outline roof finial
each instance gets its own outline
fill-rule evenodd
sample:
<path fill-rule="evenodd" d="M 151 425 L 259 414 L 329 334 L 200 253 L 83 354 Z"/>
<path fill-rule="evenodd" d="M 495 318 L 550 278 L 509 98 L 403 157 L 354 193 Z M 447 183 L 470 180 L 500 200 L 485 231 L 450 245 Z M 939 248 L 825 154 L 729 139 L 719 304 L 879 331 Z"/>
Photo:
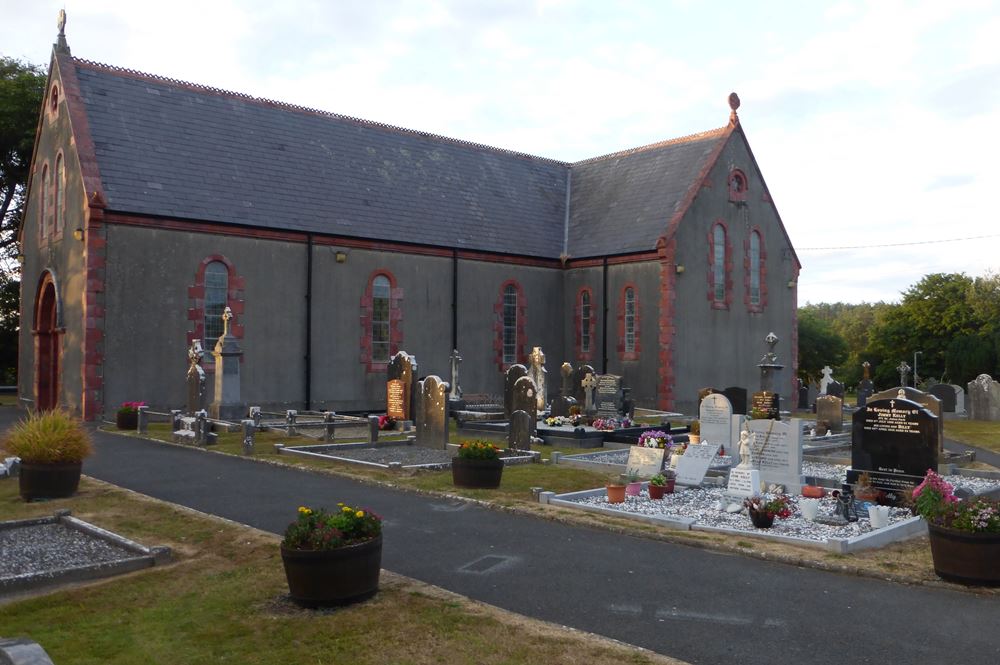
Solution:
<path fill-rule="evenodd" d="M 65 28 L 67 17 L 65 9 L 60 9 L 58 14 L 57 25 L 59 31 L 55 48 L 56 52 L 70 55 L 70 49 L 66 40 L 65 33 Z"/>
<path fill-rule="evenodd" d="M 730 120 L 730 124 L 734 126 L 739 124 L 739 119 L 737 114 L 737 110 L 740 106 L 740 100 L 736 92 L 731 92 L 728 98 L 729 105 L 731 109 Z"/>

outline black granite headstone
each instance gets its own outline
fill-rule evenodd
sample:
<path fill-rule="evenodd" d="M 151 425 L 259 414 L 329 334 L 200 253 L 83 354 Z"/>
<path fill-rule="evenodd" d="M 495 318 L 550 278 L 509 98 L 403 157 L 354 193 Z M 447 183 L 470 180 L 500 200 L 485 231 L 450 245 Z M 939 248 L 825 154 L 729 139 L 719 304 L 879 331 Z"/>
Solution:
<path fill-rule="evenodd" d="M 528 375 L 527 369 L 524 365 L 518 364 L 513 364 L 507 370 L 505 374 L 504 393 L 504 416 L 508 419 L 515 408 L 513 404 L 514 387 L 517 380 Z"/>
<path fill-rule="evenodd" d="M 843 399 L 844 393 L 844 385 L 840 382 L 835 380 L 828 383 L 826 394 L 830 396 L 834 396 Z"/>
<path fill-rule="evenodd" d="M 933 395 L 939 399 L 941 403 L 941 408 L 942 412 L 953 413 L 956 411 L 957 401 L 955 390 L 950 384 L 936 384 L 929 389 L 929 393 Z"/>
<path fill-rule="evenodd" d="M 576 400 L 571 397 L 566 397 L 559 395 L 553 399 L 550 408 L 550 416 L 555 417 L 567 417 L 569 414 L 569 408 L 576 404 Z"/>
<path fill-rule="evenodd" d="M 804 384 L 800 384 L 798 391 L 798 410 L 807 410 L 810 408 L 809 401 L 809 388 Z"/>
<path fill-rule="evenodd" d="M 874 393 L 874 385 L 871 379 L 864 379 L 858 384 L 857 393 L 857 404 L 858 408 L 866 406 L 868 400 Z"/>
<path fill-rule="evenodd" d="M 595 406 L 597 410 L 597 415 L 602 418 L 615 418 L 619 417 L 621 410 L 621 376 L 606 374 L 604 375 L 597 375 L 597 384 L 595 392 Z"/>
<path fill-rule="evenodd" d="M 748 391 L 744 388 L 736 386 L 731 386 L 724 389 L 721 393 L 730 401 L 733 410 L 733 414 L 747 415 L 747 407 Z"/>
<path fill-rule="evenodd" d="M 764 391 L 753 392 L 751 403 L 751 411 L 759 413 L 762 417 L 776 420 L 780 420 L 780 395 L 776 393 Z"/>

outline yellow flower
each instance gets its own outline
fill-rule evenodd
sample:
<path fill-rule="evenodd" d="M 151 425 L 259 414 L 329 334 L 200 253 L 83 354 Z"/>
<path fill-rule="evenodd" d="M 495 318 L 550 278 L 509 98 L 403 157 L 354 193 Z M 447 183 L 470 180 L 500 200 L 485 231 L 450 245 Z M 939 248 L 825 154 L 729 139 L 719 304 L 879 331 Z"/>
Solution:
<path fill-rule="evenodd" d="M 308 515 L 312 513 L 311 509 L 308 508 L 304 506 L 300 506 L 298 509 L 299 514 Z"/>
<path fill-rule="evenodd" d="M 364 512 L 359 510 L 355 513 L 356 517 L 361 518 L 365 517 L 364 516 Z"/>
<path fill-rule="evenodd" d="M 346 505 L 342 502 L 338 502 L 337 506 L 338 505 L 339 507 L 343 507 Z"/>
<path fill-rule="evenodd" d="M 342 512 L 349 513 L 353 510 L 351 508 L 347 506 L 343 506 L 342 508 Z"/>

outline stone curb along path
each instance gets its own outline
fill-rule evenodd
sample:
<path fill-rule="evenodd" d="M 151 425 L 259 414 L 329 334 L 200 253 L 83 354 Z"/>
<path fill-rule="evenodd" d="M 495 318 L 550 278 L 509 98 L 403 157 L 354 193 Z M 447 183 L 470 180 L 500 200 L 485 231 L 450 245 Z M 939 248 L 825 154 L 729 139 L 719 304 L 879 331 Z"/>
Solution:
<path fill-rule="evenodd" d="M 711 537 L 707 534 L 672 530 L 665 528 L 641 528 L 631 520 L 600 517 L 581 511 L 577 515 L 565 508 L 543 504 L 531 505 L 502 505 L 492 501 L 391 483 L 326 467 L 299 466 L 277 460 L 240 456 L 207 447 L 197 447 L 117 430 L 98 430 L 105 434 L 145 440 L 159 444 L 246 460 L 256 463 L 344 478 L 368 485 L 430 497 L 462 502 L 488 509 L 518 515 L 537 517 L 568 525 L 603 529 L 609 532 L 649 539 L 760 560 L 901 584 L 918 585 L 982 595 L 1000 595 L 1000 588 L 970 587 L 949 583 L 936 577 L 918 577 L 886 571 L 877 571 L 843 562 L 836 563 L 783 552 L 760 551 Z M 741 541 L 753 537 L 730 536 L 730 540 Z M 827 553 L 818 549 L 817 554 Z"/>

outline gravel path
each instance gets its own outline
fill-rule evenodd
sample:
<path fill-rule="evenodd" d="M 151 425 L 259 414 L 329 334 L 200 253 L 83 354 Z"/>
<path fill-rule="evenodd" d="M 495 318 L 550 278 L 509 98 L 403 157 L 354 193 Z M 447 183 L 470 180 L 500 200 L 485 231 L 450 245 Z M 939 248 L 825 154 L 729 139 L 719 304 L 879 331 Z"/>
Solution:
<path fill-rule="evenodd" d="M 61 524 L 44 524 L 11 528 L 0 530 L 0 579 L 28 574 L 53 572 L 79 566 L 113 562 L 134 557 L 135 553 Z"/>

